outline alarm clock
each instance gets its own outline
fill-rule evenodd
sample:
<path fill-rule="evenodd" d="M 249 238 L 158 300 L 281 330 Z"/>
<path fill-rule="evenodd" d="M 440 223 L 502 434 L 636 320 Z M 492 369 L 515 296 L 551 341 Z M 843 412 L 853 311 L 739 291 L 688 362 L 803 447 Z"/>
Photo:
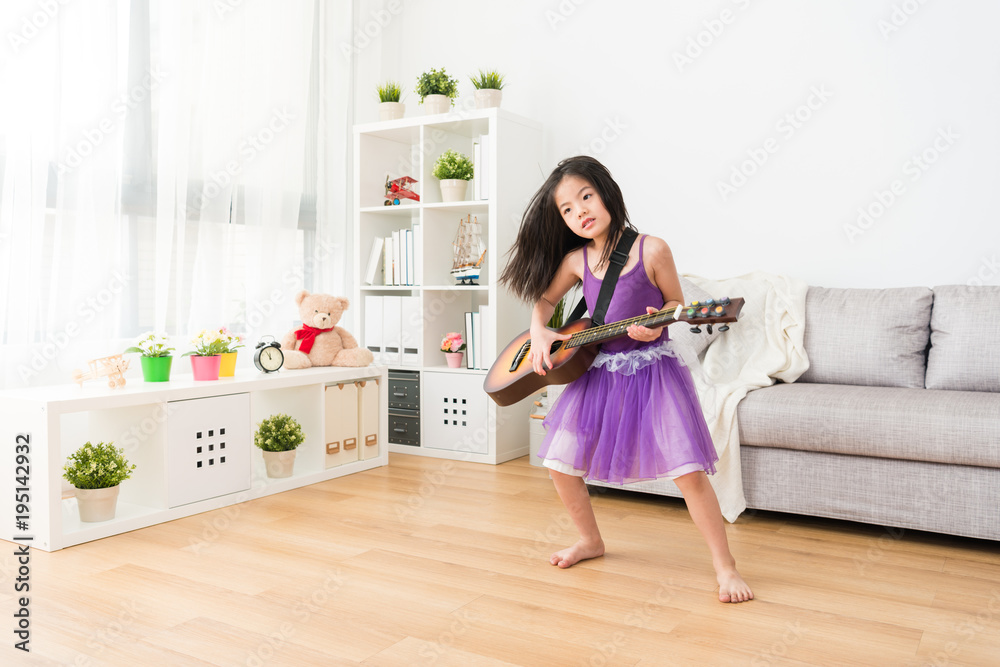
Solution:
<path fill-rule="evenodd" d="M 269 373 L 277 371 L 282 367 L 284 361 L 284 357 L 279 344 L 271 335 L 264 338 L 270 338 L 270 342 L 266 342 L 263 337 L 258 343 L 254 355 L 254 364 L 260 372 Z"/>

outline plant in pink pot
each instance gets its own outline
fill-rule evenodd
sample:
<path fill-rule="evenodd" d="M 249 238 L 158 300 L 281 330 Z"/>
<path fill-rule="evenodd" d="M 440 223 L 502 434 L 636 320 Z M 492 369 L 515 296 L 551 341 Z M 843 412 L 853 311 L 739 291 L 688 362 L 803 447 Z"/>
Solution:
<path fill-rule="evenodd" d="M 452 368 L 460 368 L 466 344 L 461 334 L 457 332 L 449 332 L 443 339 L 441 345 L 441 351 L 445 353 L 447 360 L 448 366 Z"/>
<path fill-rule="evenodd" d="M 223 337 L 219 330 L 212 331 L 202 330 L 196 336 L 192 338 L 191 342 L 195 349 L 185 353 L 181 356 L 191 356 L 192 369 L 195 380 L 200 381 L 218 380 L 221 363 L 221 355 L 228 343 L 228 339 Z"/>

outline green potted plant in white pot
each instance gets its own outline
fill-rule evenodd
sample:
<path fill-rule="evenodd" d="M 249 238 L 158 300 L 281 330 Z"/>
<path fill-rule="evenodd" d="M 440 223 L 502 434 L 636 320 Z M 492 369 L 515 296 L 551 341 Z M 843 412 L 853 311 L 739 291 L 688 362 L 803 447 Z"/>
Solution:
<path fill-rule="evenodd" d="M 254 437 L 254 443 L 262 452 L 268 477 L 275 478 L 283 478 L 291 476 L 293 471 L 296 449 L 301 445 L 305 438 L 300 425 L 295 419 L 286 414 L 280 413 L 265 419 L 258 424 Z"/>
<path fill-rule="evenodd" d="M 113 443 L 100 442 L 95 446 L 89 441 L 68 457 L 64 469 L 63 477 L 74 486 L 81 521 L 86 522 L 106 521 L 114 518 L 121 483 L 130 478 L 136 466 L 129 464 L 122 449 L 113 447 Z"/>
<path fill-rule="evenodd" d="M 457 202 L 465 200 L 468 182 L 473 178 L 474 170 L 472 160 L 467 156 L 452 149 L 448 149 L 440 155 L 435 164 L 433 176 L 439 180 L 443 202 Z"/>
<path fill-rule="evenodd" d="M 425 105 L 425 114 L 438 114 L 448 112 L 453 104 L 453 99 L 458 96 L 458 80 L 448 76 L 444 68 L 440 70 L 432 69 L 420 75 L 415 92 L 421 97 L 421 104 Z"/>
<path fill-rule="evenodd" d="M 380 103 L 379 113 L 381 121 L 393 120 L 403 118 L 405 110 L 405 104 L 401 102 L 402 89 L 398 82 L 392 81 L 388 81 L 376 87 Z"/>
<path fill-rule="evenodd" d="M 469 77 L 475 88 L 475 101 L 477 109 L 482 109 L 496 107 L 500 106 L 502 95 L 502 89 L 504 85 L 504 75 L 494 70 L 480 70 L 478 75 Z"/>

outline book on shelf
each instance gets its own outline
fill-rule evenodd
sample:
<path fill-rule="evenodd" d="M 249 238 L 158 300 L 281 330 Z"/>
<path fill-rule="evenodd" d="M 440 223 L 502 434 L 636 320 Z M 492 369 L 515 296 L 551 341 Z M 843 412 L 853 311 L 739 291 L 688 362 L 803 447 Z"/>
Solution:
<path fill-rule="evenodd" d="M 473 168 L 472 191 L 471 200 L 481 200 L 481 146 L 478 136 L 473 143 Z"/>
<path fill-rule="evenodd" d="M 384 278 L 383 285 L 394 285 L 393 278 L 393 254 L 392 237 L 390 236 L 384 238 L 384 251 L 383 256 Z"/>
<path fill-rule="evenodd" d="M 415 285 L 414 274 L 414 263 L 415 259 L 413 233 L 412 228 L 405 231 L 405 241 L 404 245 L 406 252 L 406 257 L 405 264 L 406 268 L 405 275 L 405 285 Z"/>
<path fill-rule="evenodd" d="M 392 285 L 402 285 L 401 274 L 402 266 L 400 256 L 401 247 L 400 232 L 399 230 L 394 230 L 391 234 L 393 249 L 393 278 Z"/>
<path fill-rule="evenodd" d="M 495 330 L 496 323 L 494 321 L 493 307 L 490 305 L 483 305 L 479 306 L 481 329 L 481 341 L 480 368 L 484 369 L 489 369 L 495 360 L 490 351 L 496 349 Z"/>
<path fill-rule="evenodd" d="M 381 237 L 377 237 L 373 239 L 368 262 L 364 279 L 365 283 L 369 285 L 374 284 L 376 274 L 379 267 L 379 260 L 385 240 Z"/>
<path fill-rule="evenodd" d="M 468 370 L 475 368 L 474 363 L 474 332 L 472 314 L 471 312 L 465 312 L 465 331 L 466 351 L 465 358 Z"/>
<path fill-rule="evenodd" d="M 477 311 L 472 313 L 473 335 L 473 368 L 478 369 L 483 369 L 482 359 L 483 339 L 483 326 L 480 312 Z"/>

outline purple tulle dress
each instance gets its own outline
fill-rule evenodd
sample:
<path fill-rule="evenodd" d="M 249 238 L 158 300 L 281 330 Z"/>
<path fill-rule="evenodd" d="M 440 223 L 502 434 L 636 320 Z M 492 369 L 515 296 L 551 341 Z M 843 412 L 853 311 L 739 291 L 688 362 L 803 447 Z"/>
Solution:
<path fill-rule="evenodd" d="M 689 369 L 677 358 L 665 326 L 659 339 L 642 343 L 626 336 L 605 342 L 593 364 L 585 374 L 568 385 L 544 421 L 547 431 L 538 455 L 548 467 L 564 473 L 615 484 L 667 477 L 674 478 L 700 469 L 713 474 L 718 458 L 702 412 Z M 646 306 L 663 307 L 662 292 L 648 279 L 642 258 L 644 235 L 640 241 L 640 262 L 619 278 L 605 318 L 608 323 L 646 314 Z M 583 281 L 584 297 L 591 311 L 594 306 L 602 283 L 590 271 L 584 247 L 585 274 Z"/>

